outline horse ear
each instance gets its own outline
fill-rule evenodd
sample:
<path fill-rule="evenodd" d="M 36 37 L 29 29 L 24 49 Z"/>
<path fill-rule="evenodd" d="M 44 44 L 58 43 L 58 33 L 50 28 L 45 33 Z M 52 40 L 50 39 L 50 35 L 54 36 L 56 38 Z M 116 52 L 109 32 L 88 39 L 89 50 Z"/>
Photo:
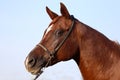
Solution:
<path fill-rule="evenodd" d="M 64 16 L 68 18 L 70 17 L 70 15 L 67 9 L 63 3 L 60 3 L 61 9 L 60 8 L 62 16 Z"/>
<path fill-rule="evenodd" d="M 52 20 L 58 16 L 57 14 L 52 11 L 47 7 L 46 6 L 46 10 L 49 16 Z"/>

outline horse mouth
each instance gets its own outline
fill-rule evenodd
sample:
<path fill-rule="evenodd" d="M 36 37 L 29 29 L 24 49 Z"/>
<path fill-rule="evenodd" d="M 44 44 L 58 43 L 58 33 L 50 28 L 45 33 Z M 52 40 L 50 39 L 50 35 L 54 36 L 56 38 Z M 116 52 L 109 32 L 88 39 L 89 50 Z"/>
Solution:
<path fill-rule="evenodd" d="M 32 75 L 38 75 L 39 73 L 39 75 L 43 72 L 43 68 L 37 68 L 37 69 L 30 72 Z"/>

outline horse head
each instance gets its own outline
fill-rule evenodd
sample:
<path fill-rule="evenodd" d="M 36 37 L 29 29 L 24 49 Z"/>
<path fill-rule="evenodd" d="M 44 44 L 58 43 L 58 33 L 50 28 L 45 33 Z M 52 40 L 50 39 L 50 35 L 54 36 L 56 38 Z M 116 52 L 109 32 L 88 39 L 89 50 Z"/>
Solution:
<path fill-rule="evenodd" d="M 65 61 L 73 58 L 76 54 L 75 54 L 78 50 L 78 46 L 77 42 L 76 44 L 77 40 L 75 37 L 76 32 L 74 28 L 76 22 L 74 17 L 70 15 L 67 9 L 63 3 L 60 3 L 61 9 L 60 8 L 61 15 L 62 16 L 60 16 L 52 11 L 47 7 L 46 6 L 46 10 L 49 16 L 52 20 L 52 21 L 49 25 L 47 29 L 45 31 L 42 39 L 29 54 L 26 59 L 25 62 L 26 69 L 31 73 L 35 75 L 39 74 L 40 73 L 41 73 L 42 68 L 50 66 L 56 63 L 61 61 Z"/>

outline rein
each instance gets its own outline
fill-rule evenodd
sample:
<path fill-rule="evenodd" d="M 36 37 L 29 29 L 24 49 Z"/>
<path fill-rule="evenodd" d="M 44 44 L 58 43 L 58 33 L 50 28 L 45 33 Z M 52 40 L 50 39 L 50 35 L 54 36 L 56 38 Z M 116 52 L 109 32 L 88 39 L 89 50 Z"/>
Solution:
<path fill-rule="evenodd" d="M 67 39 L 71 33 L 74 27 L 75 21 L 75 19 L 73 15 L 70 16 L 70 17 L 72 20 L 72 25 L 71 25 L 69 30 L 67 34 L 65 36 L 61 43 L 55 48 L 53 52 L 50 52 L 45 46 L 41 44 L 37 44 L 37 46 L 41 47 L 45 52 L 49 54 L 50 57 L 49 57 L 48 61 L 44 67 L 44 70 L 50 63 L 51 65 L 51 61 L 54 57 L 55 59 L 55 56 L 60 48 L 61 48 L 64 43 Z M 42 71 L 38 74 L 36 76 L 34 80 L 36 80 L 40 75 L 43 71 L 43 68 Z"/>

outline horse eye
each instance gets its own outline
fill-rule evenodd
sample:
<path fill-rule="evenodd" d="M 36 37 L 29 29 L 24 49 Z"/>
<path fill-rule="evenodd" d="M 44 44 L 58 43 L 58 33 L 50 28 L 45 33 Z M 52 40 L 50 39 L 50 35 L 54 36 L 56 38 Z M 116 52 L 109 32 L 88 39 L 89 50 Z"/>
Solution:
<path fill-rule="evenodd" d="M 63 34 L 64 31 L 62 30 L 57 30 L 55 33 L 56 36 L 59 37 Z"/>

